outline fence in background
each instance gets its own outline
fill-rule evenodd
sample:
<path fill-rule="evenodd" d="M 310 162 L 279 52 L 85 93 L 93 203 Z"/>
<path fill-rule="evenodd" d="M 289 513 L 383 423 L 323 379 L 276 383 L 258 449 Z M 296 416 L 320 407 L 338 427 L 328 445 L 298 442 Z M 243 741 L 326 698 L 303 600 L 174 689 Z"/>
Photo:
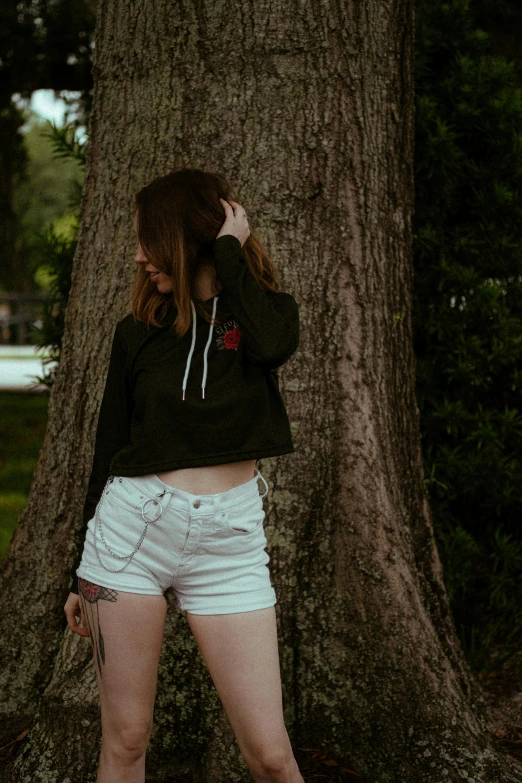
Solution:
<path fill-rule="evenodd" d="M 28 337 L 32 326 L 37 327 L 41 326 L 41 304 L 49 298 L 45 292 L 0 292 L 0 345 L 27 345 Z"/>

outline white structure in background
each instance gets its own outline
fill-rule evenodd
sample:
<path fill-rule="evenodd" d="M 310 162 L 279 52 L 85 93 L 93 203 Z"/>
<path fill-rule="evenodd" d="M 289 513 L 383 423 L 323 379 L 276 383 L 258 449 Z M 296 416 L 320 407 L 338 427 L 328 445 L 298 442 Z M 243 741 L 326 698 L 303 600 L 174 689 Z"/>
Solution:
<path fill-rule="evenodd" d="M 68 107 L 64 100 L 60 96 L 64 95 L 70 98 L 77 99 L 80 97 L 81 93 L 77 91 L 69 91 L 63 90 L 59 91 L 59 96 L 55 97 L 55 92 L 51 89 L 40 89 L 33 92 L 29 98 L 24 98 L 18 93 L 12 94 L 12 100 L 14 104 L 20 108 L 29 108 L 43 118 L 55 122 L 59 127 L 63 124 L 65 117 L 65 113 Z M 82 126 L 76 130 L 76 137 L 78 141 L 82 143 L 86 141 L 86 128 Z M 69 118 L 69 123 L 77 116 L 73 113 Z"/>
<path fill-rule="evenodd" d="M 36 347 L 31 345 L 0 345 L 0 390 L 23 391 L 43 391 L 47 389 L 46 385 L 36 382 L 36 376 L 42 377 L 56 362 L 45 364 L 45 371 L 41 361 L 45 355 L 41 350 L 37 353 Z"/>

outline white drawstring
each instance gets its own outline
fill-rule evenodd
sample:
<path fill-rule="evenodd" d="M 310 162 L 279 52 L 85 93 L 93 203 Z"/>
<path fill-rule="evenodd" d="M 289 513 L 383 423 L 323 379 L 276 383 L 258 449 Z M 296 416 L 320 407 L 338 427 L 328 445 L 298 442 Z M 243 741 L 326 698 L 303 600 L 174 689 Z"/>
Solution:
<path fill-rule="evenodd" d="M 189 354 L 188 354 L 185 373 L 182 386 L 183 394 L 183 401 L 185 398 L 185 393 L 191 360 L 194 349 L 196 337 L 196 313 L 194 305 L 191 299 L 191 304 L 193 319 L 192 342 Z"/>
<path fill-rule="evenodd" d="M 191 298 L 191 304 L 193 320 L 192 339 L 191 347 L 187 359 L 186 368 L 182 386 L 183 394 L 183 400 L 185 400 L 185 393 L 192 356 L 194 350 L 196 338 L 196 309 Z M 209 335 L 205 349 L 204 356 L 204 370 L 202 384 L 202 398 L 204 398 L 204 394 L 207 375 L 207 354 L 211 342 L 216 311 L 218 296 L 214 296 L 212 320 L 210 327 Z"/>
<path fill-rule="evenodd" d="M 215 295 L 213 306 L 212 321 L 210 327 L 209 335 L 205 349 L 204 356 L 204 370 L 202 382 L 202 398 L 204 398 L 204 394 L 207 374 L 207 354 L 211 341 L 216 310 L 218 297 Z"/>

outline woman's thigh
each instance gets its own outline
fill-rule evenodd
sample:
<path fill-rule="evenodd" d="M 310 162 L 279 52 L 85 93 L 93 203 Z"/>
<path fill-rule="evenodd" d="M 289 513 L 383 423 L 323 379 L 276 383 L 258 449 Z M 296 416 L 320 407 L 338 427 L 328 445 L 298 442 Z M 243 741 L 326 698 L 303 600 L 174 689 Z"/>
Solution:
<path fill-rule="evenodd" d="M 282 753 L 293 755 L 284 722 L 275 606 L 246 612 L 214 615 L 197 615 L 187 612 L 187 619 L 231 724 L 243 756 L 248 764 Z"/>
<path fill-rule="evenodd" d="M 157 683 L 157 671 L 162 646 L 167 608 L 167 601 L 163 595 L 149 595 L 126 592 L 93 584 L 80 579 L 79 584 L 81 610 L 89 628 L 100 698 L 103 740 L 131 745 L 137 744 L 151 729 Z"/>

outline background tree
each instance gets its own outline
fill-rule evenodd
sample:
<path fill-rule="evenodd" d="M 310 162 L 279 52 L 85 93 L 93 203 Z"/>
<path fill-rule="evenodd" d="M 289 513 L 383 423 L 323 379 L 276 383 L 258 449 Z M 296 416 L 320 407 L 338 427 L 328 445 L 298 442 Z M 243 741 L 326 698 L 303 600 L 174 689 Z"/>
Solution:
<path fill-rule="evenodd" d="M 302 340 L 297 356 L 281 373 L 281 385 L 293 424 L 297 453 L 270 460 L 263 468 L 272 487 L 266 529 L 276 590 L 286 720 L 295 745 L 325 748 L 375 781 L 473 781 L 503 783 L 521 780 L 522 766 L 499 753 L 485 729 L 485 702 L 465 662 L 453 624 L 434 538 L 423 476 L 411 322 L 413 175 L 413 6 L 397 0 L 366 3 L 364 14 L 330 3 L 316 19 L 313 9 L 261 3 L 250 8 L 248 26 L 242 23 L 242 4 L 220 8 L 145 2 L 136 12 L 121 0 L 98 7 L 94 70 L 95 91 L 82 210 L 60 366 L 51 394 L 48 428 L 30 496 L 1 575 L 2 593 L 11 599 L 1 605 L 0 689 L 5 720 L 31 730 L 10 774 L 19 780 L 93 780 L 98 751 L 99 714 L 89 642 L 64 631 L 63 605 L 92 453 L 92 441 L 114 323 L 123 313 L 133 268 L 132 200 L 135 191 L 153 176 L 179 166 L 219 167 L 241 186 L 236 199 L 248 206 L 254 229 L 265 240 L 279 268 L 283 287 L 293 292 L 301 306 Z M 169 611 L 148 769 L 155 777 L 229 782 L 249 780 L 223 712 L 183 615 Z"/>
<path fill-rule="evenodd" d="M 23 242 L 24 232 L 14 206 L 15 190 L 23 174 L 23 138 L 20 130 L 24 120 L 23 112 L 11 101 L 14 94 L 29 98 L 34 90 L 45 89 L 76 91 L 80 96 L 73 99 L 77 126 L 86 123 L 92 100 L 91 58 L 93 42 L 95 0 L 3 0 L 0 6 L 0 171 L 0 242 L 2 248 L 2 260 L 0 282 L 5 288 L 16 287 L 18 291 L 36 288 L 27 263 L 27 250 Z"/>
<path fill-rule="evenodd" d="M 19 290 L 24 290 L 30 278 L 28 274 L 20 274 L 20 270 L 24 270 L 24 256 L 21 245 L 19 227 L 13 202 L 14 191 L 25 178 L 27 169 L 28 156 L 20 129 L 24 123 L 23 112 L 12 104 L 10 95 L 6 106 L 0 107 L 0 244 L 2 248 L 3 262 L 0 266 L 0 284 L 4 288 L 9 287 L 14 277 L 18 280 Z"/>

